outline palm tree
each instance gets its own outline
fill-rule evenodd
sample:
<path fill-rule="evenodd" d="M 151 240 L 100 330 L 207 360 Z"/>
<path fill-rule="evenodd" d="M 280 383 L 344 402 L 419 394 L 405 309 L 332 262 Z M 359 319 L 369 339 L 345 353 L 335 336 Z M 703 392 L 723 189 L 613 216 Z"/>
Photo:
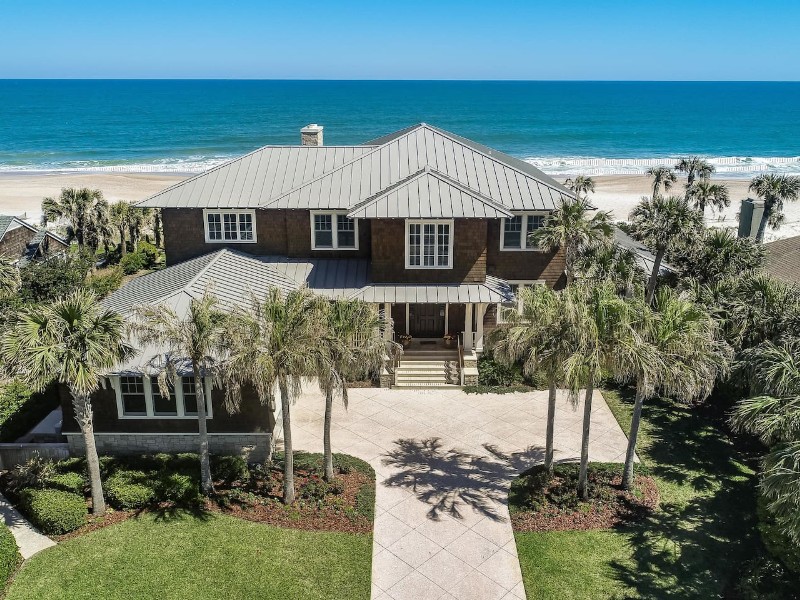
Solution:
<path fill-rule="evenodd" d="M 181 316 L 171 307 L 166 304 L 137 307 L 134 311 L 134 321 L 131 325 L 131 330 L 142 346 L 159 348 L 159 355 L 151 358 L 149 366 L 159 368 L 159 388 L 163 393 L 189 361 L 196 391 L 202 492 L 208 496 L 212 490 L 207 427 L 207 406 L 211 399 L 206 399 L 204 378 L 210 376 L 218 381 L 220 377 L 220 360 L 228 335 L 226 326 L 227 314 L 221 310 L 215 297 L 208 290 L 199 298 L 193 298 L 190 302 L 185 315 Z"/>
<path fill-rule="evenodd" d="M 704 230 L 695 243 L 687 245 L 687 251 L 673 254 L 670 259 L 671 265 L 680 267 L 683 278 L 690 277 L 696 278 L 703 284 L 752 271 L 762 266 L 765 253 L 763 247 L 749 238 L 739 238 L 734 229 L 717 227 Z"/>
<path fill-rule="evenodd" d="M 154 240 L 156 248 L 161 247 L 162 237 L 162 228 L 161 211 L 157 207 L 152 210 L 153 226 Z"/>
<path fill-rule="evenodd" d="M 573 282 L 575 275 L 575 263 L 580 251 L 592 244 L 607 243 L 610 239 L 613 233 L 610 215 L 607 211 L 599 211 L 589 218 L 590 206 L 586 201 L 581 199 L 563 198 L 558 207 L 547 219 L 544 226 L 531 233 L 529 239 L 532 244 L 546 248 L 552 251 L 560 247 L 565 249 L 565 267 L 567 286 Z"/>
<path fill-rule="evenodd" d="M 697 156 L 690 156 L 692 157 L 680 158 L 674 169 L 687 174 L 687 191 L 692 185 L 696 178 L 704 179 L 708 179 L 715 170 L 715 167 L 705 160 Z"/>
<path fill-rule="evenodd" d="M 706 179 L 702 179 L 693 183 L 687 190 L 687 197 L 692 200 L 696 209 L 703 215 L 706 208 L 709 204 L 718 211 L 730 205 L 730 200 L 727 187 L 723 184 L 715 184 Z"/>
<path fill-rule="evenodd" d="M 12 297 L 19 290 L 21 283 L 19 270 L 15 264 L 9 259 L 4 256 L 0 255 L 0 300 Z"/>
<path fill-rule="evenodd" d="M 570 329 L 570 335 L 575 341 L 572 351 L 563 364 L 565 382 L 572 398 L 576 402 L 580 389 L 584 389 L 584 408 L 578 492 L 579 498 L 588 499 L 588 458 L 593 392 L 606 374 L 619 379 L 627 372 L 628 366 L 635 357 L 634 333 L 631 327 L 632 311 L 629 303 L 618 295 L 613 285 L 606 283 L 597 285 L 575 285 L 565 290 L 564 314 Z"/>
<path fill-rule="evenodd" d="M 717 338 L 717 325 L 705 309 L 681 296 L 671 288 L 662 288 L 656 295 L 652 310 L 646 302 L 635 301 L 635 317 L 632 322 L 635 333 L 634 339 L 635 349 L 631 361 L 627 363 L 629 376 L 636 382 L 636 394 L 627 450 L 622 484 L 625 489 L 632 489 L 634 478 L 634 460 L 643 403 L 658 391 L 686 402 L 705 399 L 710 393 L 719 375 L 725 371 L 729 356 L 729 347 Z"/>
<path fill-rule="evenodd" d="M 94 435 L 91 396 L 99 387 L 104 376 L 120 363 L 132 355 L 133 349 L 124 339 L 124 320 L 120 315 L 104 309 L 98 302 L 94 294 L 85 290 L 79 290 L 51 304 L 24 307 L 4 336 L 0 350 L 0 357 L 6 369 L 24 379 L 37 389 L 41 389 L 54 380 L 68 387 L 75 415 L 83 436 L 90 479 L 93 511 L 94 515 L 104 515 L 105 509 L 98 458 Z"/>
<path fill-rule="evenodd" d="M 325 480 L 330 481 L 334 478 L 331 437 L 331 426 L 334 394 L 340 395 L 346 409 L 348 403 L 347 382 L 358 376 L 379 374 L 385 363 L 387 352 L 393 350 L 394 343 L 385 341 L 381 336 L 387 324 L 379 315 L 371 305 L 359 300 L 351 300 L 339 298 L 325 305 L 325 334 L 320 337 L 320 344 L 324 351 L 319 369 L 319 385 L 325 396 L 324 437 L 323 443 L 325 471 Z"/>
<path fill-rule="evenodd" d="M 630 296 L 637 285 L 646 275 L 638 262 L 635 254 L 629 249 L 615 243 L 611 244 L 593 244 L 580 253 L 576 262 L 576 269 L 582 279 L 598 282 L 609 281 L 615 284 L 619 293 Z"/>
<path fill-rule="evenodd" d="M 646 173 L 648 176 L 653 178 L 653 186 L 652 197 L 654 198 L 660 195 L 660 189 L 663 185 L 664 190 L 668 191 L 677 180 L 677 177 L 673 169 L 663 165 L 649 168 Z"/>
<path fill-rule="evenodd" d="M 252 297 L 250 310 L 234 310 L 229 323 L 227 334 L 227 370 L 254 387 L 259 396 L 270 410 L 274 410 L 275 387 L 280 391 L 284 448 L 284 479 L 283 502 L 290 505 L 295 498 L 290 407 L 292 401 L 302 391 L 303 378 L 330 371 L 326 364 L 325 339 L 327 335 L 325 314 L 327 301 L 304 288 L 283 294 L 279 288 L 271 288 L 263 300 Z M 238 398 L 236 382 L 226 385 L 228 404 L 235 403 Z"/>
<path fill-rule="evenodd" d="M 756 177 L 750 182 L 749 190 L 755 192 L 764 202 L 764 210 L 756 236 L 756 242 L 762 244 L 767 223 L 773 228 L 777 228 L 783 220 L 783 208 L 784 202 L 797 200 L 800 193 L 800 177 L 775 174 L 764 174 Z"/>
<path fill-rule="evenodd" d="M 564 378 L 563 365 L 570 352 L 570 336 L 571 330 L 565 316 L 562 295 L 543 285 L 524 288 L 520 293 L 520 311 L 506 309 L 506 324 L 499 329 L 493 348 L 494 356 L 508 364 L 516 364 L 521 361 L 524 373 L 529 376 L 539 372 L 543 373 L 548 383 L 548 410 L 546 436 L 545 467 L 548 475 L 552 475 L 554 458 L 554 422 L 556 406 L 557 388 Z"/>
<path fill-rule="evenodd" d="M 131 206 L 128 202 L 120 200 L 110 206 L 110 217 L 111 221 L 118 231 L 120 238 L 120 246 L 121 256 L 125 256 L 127 253 L 126 237 L 130 227 L 131 217 Z"/>
<path fill-rule="evenodd" d="M 129 223 L 129 236 L 133 250 L 136 251 L 142 236 L 144 229 L 150 225 L 152 218 L 152 209 L 148 208 L 138 208 L 132 206 L 130 212 Z"/>
<path fill-rule="evenodd" d="M 800 338 L 788 338 L 778 344 L 767 342 L 744 352 L 738 368 L 749 372 L 753 396 L 738 403 L 732 414 L 731 420 L 735 429 L 755 434 L 769 449 L 764 461 L 761 476 L 761 488 L 769 510 L 775 517 L 777 522 L 794 543 L 800 544 L 800 471 L 800 353 Z"/>
<path fill-rule="evenodd" d="M 574 178 L 569 178 L 565 180 L 565 186 L 576 194 L 579 199 L 585 199 L 587 194 L 595 191 L 595 184 L 593 179 L 588 176 L 579 175 Z"/>
<path fill-rule="evenodd" d="M 630 217 L 638 238 L 646 243 L 655 253 L 653 268 L 647 285 L 646 302 L 652 303 L 660 267 L 666 252 L 676 247 L 702 226 L 702 215 L 690 208 L 685 198 L 672 196 L 666 198 L 659 196 L 652 199 L 643 198 L 631 213 Z"/>
<path fill-rule="evenodd" d="M 68 222 L 67 231 L 68 237 L 76 239 L 80 249 L 88 248 L 94 253 L 110 232 L 110 223 L 108 215 L 108 204 L 100 190 L 93 190 L 86 188 L 64 188 L 58 198 L 47 197 L 42 201 L 43 223 L 63 219 Z"/>

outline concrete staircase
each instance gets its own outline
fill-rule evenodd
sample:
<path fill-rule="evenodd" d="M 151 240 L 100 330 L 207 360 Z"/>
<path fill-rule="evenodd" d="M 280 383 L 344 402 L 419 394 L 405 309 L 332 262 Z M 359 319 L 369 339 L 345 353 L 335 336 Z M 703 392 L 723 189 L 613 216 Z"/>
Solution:
<path fill-rule="evenodd" d="M 434 348 L 428 349 L 410 349 L 405 351 L 395 372 L 394 388 L 407 388 L 460 387 L 459 360 L 458 351 L 454 349 Z"/>

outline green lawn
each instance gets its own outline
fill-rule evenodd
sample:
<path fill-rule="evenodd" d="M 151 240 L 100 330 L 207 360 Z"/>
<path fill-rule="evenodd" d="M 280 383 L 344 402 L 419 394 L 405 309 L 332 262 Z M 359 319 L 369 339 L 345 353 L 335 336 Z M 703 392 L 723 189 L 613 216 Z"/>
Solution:
<path fill-rule="evenodd" d="M 372 535 L 312 532 L 276 528 L 214 513 L 197 516 L 181 513 L 169 516 L 148 514 L 65 542 L 34 557 L 20 571 L 8 591 L 7 600 L 136 599 L 163 599 L 232 600 L 256 598 L 271 599 L 368 599 L 370 594 Z"/>
<path fill-rule="evenodd" d="M 644 522 L 624 529 L 580 532 L 516 533 L 516 541 L 528 599 L 685 598 L 719 598 L 734 579 L 742 562 L 752 557 L 758 544 L 755 526 L 755 476 L 730 441 L 700 408 L 690 408 L 665 399 L 656 399 L 645 404 L 638 455 L 649 467 L 658 484 L 661 495 L 661 509 Z M 628 430 L 633 400 L 613 391 L 602 392 L 624 430 Z"/>

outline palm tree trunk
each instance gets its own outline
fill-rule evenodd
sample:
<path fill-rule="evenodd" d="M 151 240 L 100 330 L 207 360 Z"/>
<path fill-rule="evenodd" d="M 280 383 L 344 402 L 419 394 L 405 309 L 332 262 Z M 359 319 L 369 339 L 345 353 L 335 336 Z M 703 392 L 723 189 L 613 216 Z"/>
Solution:
<path fill-rule="evenodd" d="M 588 500 L 588 459 L 591 411 L 594 382 L 589 382 L 585 392 L 583 427 L 580 466 L 578 486 L 578 497 L 584 500 Z"/>
<path fill-rule="evenodd" d="M 554 423 L 556 404 L 556 396 L 557 392 L 555 379 L 551 379 L 549 383 L 548 410 L 547 418 L 546 439 L 545 466 L 548 476 L 552 476 L 553 472 L 554 452 Z"/>
<path fill-rule="evenodd" d="M 658 248 L 656 252 L 653 267 L 647 286 L 646 302 L 651 305 L 654 295 L 661 263 L 665 254 L 665 248 Z"/>
<path fill-rule="evenodd" d="M 71 390 L 72 399 L 74 412 L 82 433 L 85 447 L 87 464 L 89 475 L 92 500 L 92 513 L 96 516 L 104 516 L 106 508 L 102 486 L 98 455 L 95 440 L 93 426 L 93 414 L 90 397 L 86 395 L 80 395 Z"/>
<path fill-rule="evenodd" d="M 159 209 L 155 209 L 154 214 L 154 227 L 153 225 L 155 243 L 156 247 L 161 247 L 161 218 Z"/>
<path fill-rule="evenodd" d="M 201 473 L 201 490 L 204 495 L 208 495 L 213 491 L 210 464 L 208 432 L 207 431 L 207 416 L 204 384 L 198 363 L 193 360 L 193 371 L 197 401 L 199 440 L 199 450 Z"/>
<path fill-rule="evenodd" d="M 763 240 L 767 224 L 772 211 L 772 205 L 768 206 L 765 201 L 764 211 L 761 218 L 755 239 L 756 243 L 763 243 Z"/>
<path fill-rule="evenodd" d="M 325 472 L 324 477 L 326 481 L 332 481 L 334 477 L 331 441 L 331 427 L 333 400 L 333 392 L 330 388 L 326 390 L 324 422 L 324 438 L 323 442 L 324 448 L 324 454 Z"/>
<path fill-rule="evenodd" d="M 575 250 L 568 245 L 566 249 L 565 256 L 565 266 L 566 282 L 566 286 L 569 286 L 573 283 L 574 279 L 573 261 L 574 259 Z"/>
<path fill-rule="evenodd" d="M 124 256 L 123 257 L 127 254 L 127 250 L 126 237 L 124 228 L 120 228 L 121 248 L 121 256 Z"/>
<path fill-rule="evenodd" d="M 643 376 L 638 379 L 637 383 L 635 403 L 633 415 L 631 423 L 622 483 L 623 488 L 627 490 L 632 489 L 634 481 L 634 459 L 641 417 L 646 385 L 646 378 Z"/>
<path fill-rule="evenodd" d="M 284 481 L 283 500 L 284 504 L 289 505 L 293 503 L 295 499 L 294 477 L 293 464 L 293 451 L 291 431 L 290 404 L 287 382 L 282 380 L 279 383 L 281 397 L 284 445 Z"/>

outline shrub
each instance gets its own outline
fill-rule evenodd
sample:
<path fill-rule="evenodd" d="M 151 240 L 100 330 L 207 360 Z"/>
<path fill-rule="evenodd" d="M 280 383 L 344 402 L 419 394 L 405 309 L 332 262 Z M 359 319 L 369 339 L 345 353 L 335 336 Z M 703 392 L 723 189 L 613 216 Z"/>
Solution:
<path fill-rule="evenodd" d="M 59 535 L 67 533 L 80 527 L 86 522 L 87 508 L 86 503 L 83 497 L 77 494 L 60 490 L 50 489 L 25 489 L 20 495 L 20 503 L 23 510 L 30 521 L 44 533 L 50 535 Z"/>
<path fill-rule="evenodd" d="M 137 252 L 129 253 L 122 257 L 119 264 L 122 270 L 125 275 L 132 275 L 145 268 L 147 264 L 147 258 L 144 254 Z"/>
<path fill-rule="evenodd" d="M 800 584 L 795 576 L 790 573 L 780 562 L 770 557 L 762 556 L 750 562 L 744 566 L 743 572 L 736 586 L 737 598 L 744 600 L 783 600 L 796 597 L 794 594 Z"/>
<path fill-rule="evenodd" d="M 2 523 L 0 523 L 0 589 L 4 589 L 8 580 L 22 560 L 20 555 L 14 538 L 10 530 Z"/>
<path fill-rule="evenodd" d="M 800 547 L 793 543 L 777 523 L 767 507 L 767 501 L 760 495 L 757 506 L 758 526 L 764 546 L 771 555 L 780 561 L 792 572 L 800 574 Z"/>
<path fill-rule="evenodd" d="M 105 490 L 111 504 L 117 508 L 124 510 L 142 508 L 152 503 L 156 497 L 156 492 L 154 488 L 152 478 L 146 473 L 142 471 L 124 471 L 120 470 L 108 478 L 105 484 Z"/>
<path fill-rule="evenodd" d="M 249 480 L 250 474 L 247 463 L 243 457 L 239 456 L 211 456 L 211 468 L 212 478 L 217 481 L 222 481 L 228 484 L 236 482 L 246 483 Z"/>
<path fill-rule="evenodd" d="M 163 473 L 160 480 L 157 492 L 160 500 L 171 501 L 178 503 L 196 503 L 199 499 L 199 483 L 197 478 L 187 475 L 176 473 Z"/>
<path fill-rule="evenodd" d="M 497 361 L 491 356 L 485 353 L 478 361 L 478 368 L 479 372 L 478 379 L 479 385 L 488 386 L 509 386 L 521 384 L 525 382 L 520 365 L 515 365 L 509 366 Z"/>
<path fill-rule="evenodd" d="M 78 494 L 83 494 L 86 484 L 86 480 L 82 474 L 74 472 L 67 472 L 65 473 L 56 473 L 49 477 L 45 482 L 44 487 L 54 489 L 66 491 Z"/>
<path fill-rule="evenodd" d="M 119 266 L 115 266 L 97 272 L 89 277 L 87 283 L 87 287 L 95 293 L 100 298 L 104 298 L 121 286 L 123 275 L 123 269 Z"/>
<path fill-rule="evenodd" d="M 19 296 L 24 302 L 43 302 L 52 301 L 68 294 L 84 284 L 87 275 L 94 262 L 94 258 L 87 255 L 72 255 L 63 260 L 58 259 L 43 261 L 33 261 L 20 269 L 21 285 Z"/>
<path fill-rule="evenodd" d="M 56 385 L 51 385 L 41 392 L 34 392 L 21 381 L 13 380 L 0 389 L 0 442 L 12 442 L 28 432 L 48 414 L 59 406 L 58 390 Z"/>
<path fill-rule="evenodd" d="M 17 466 L 10 472 L 9 477 L 8 488 L 13 492 L 19 493 L 26 489 L 39 489 L 44 487 L 45 483 L 57 474 L 52 460 L 41 456 L 37 453 L 31 458 L 23 464 Z"/>
<path fill-rule="evenodd" d="M 373 521 L 375 516 L 375 488 L 374 484 L 363 484 L 357 493 L 355 501 L 355 506 L 357 513 L 365 517 L 371 521 Z"/>
<path fill-rule="evenodd" d="M 159 251 L 156 246 L 146 241 L 140 241 L 137 248 L 137 253 L 142 254 L 145 259 L 145 265 L 147 268 L 151 268 L 157 263 L 159 255 Z"/>

